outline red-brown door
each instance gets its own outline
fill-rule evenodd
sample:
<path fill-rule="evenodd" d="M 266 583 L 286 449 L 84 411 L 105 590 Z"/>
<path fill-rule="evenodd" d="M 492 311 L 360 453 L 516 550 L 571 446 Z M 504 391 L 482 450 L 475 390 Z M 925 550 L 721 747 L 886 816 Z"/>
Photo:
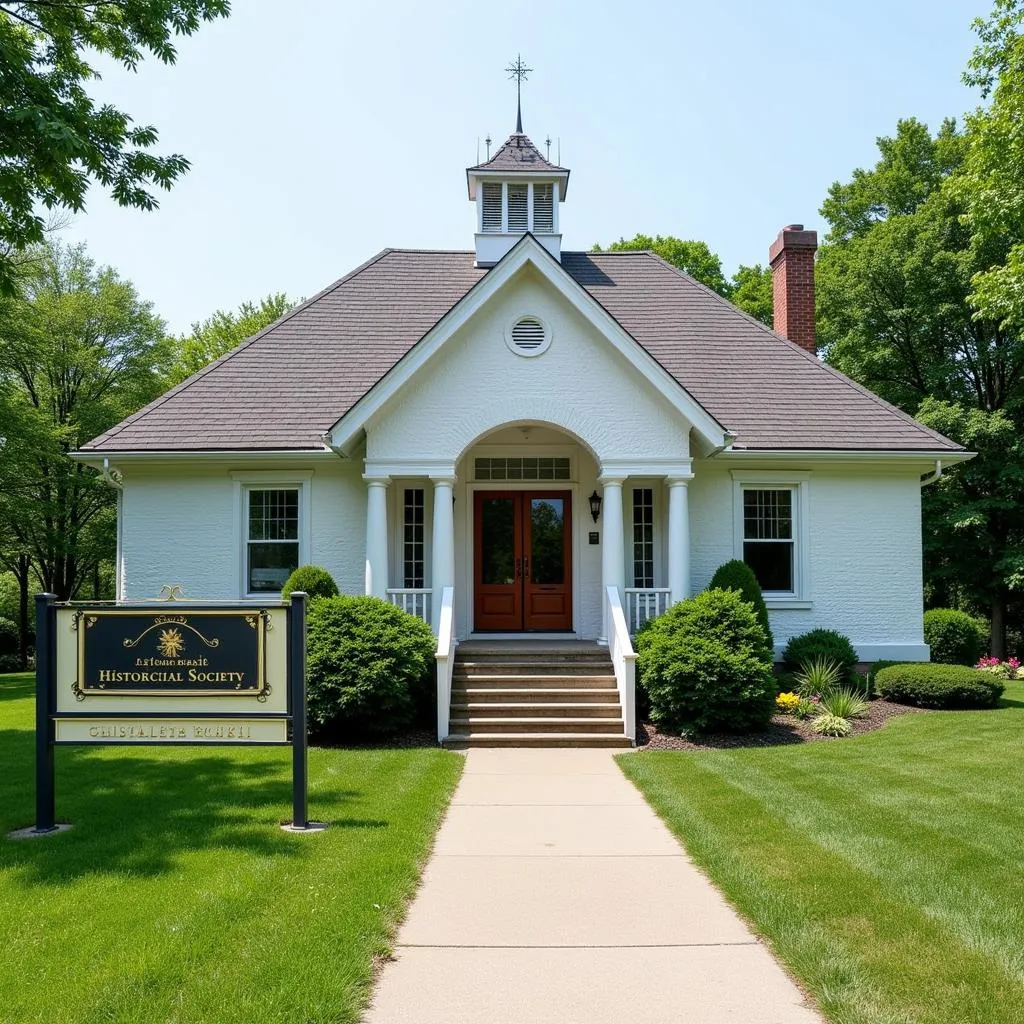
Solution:
<path fill-rule="evenodd" d="M 478 631 L 569 631 L 572 627 L 571 587 L 571 492 L 476 492 L 474 512 L 474 628 Z"/>

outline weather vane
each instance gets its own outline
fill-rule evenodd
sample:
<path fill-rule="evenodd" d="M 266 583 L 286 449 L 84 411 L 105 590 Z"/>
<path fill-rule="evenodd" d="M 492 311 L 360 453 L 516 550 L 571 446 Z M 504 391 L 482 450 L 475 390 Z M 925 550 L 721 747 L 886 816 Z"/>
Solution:
<path fill-rule="evenodd" d="M 517 58 L 516 62 L 506 67 L 510 79 L 514 78 L 517 82 L 517 115 L 516 132 L 522 134 L 521 104 L 521 83 L 526 80 L 528 75 L 534 70 L 528 67 L 522 62 L 521 55 L 517 54 Z"/>

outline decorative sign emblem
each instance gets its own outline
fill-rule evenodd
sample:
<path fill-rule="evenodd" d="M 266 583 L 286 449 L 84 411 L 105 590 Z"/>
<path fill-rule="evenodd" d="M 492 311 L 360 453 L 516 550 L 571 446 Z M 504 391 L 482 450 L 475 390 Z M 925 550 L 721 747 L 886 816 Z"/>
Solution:
<path fill-rule="evenodd" d="M 96 693 L 166 696 L 247 695 L 264 702 L 271 689 L 266 677 L 266 633 L 272 626 L 267 610 L 152 612 L 96 609 L 76 612 L 71 628 L 78 632 L 78 677 L 72 688 L 79 702 Z"/>

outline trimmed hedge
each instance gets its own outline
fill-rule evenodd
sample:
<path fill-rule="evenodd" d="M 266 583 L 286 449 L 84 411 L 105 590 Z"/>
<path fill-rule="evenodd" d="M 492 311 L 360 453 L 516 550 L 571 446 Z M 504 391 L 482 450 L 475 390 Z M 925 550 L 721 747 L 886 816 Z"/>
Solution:
<path fill-rule="evenodd" d="M 752 569 L 743 560 L 735 559 L 725 563 L 717 569 L 712 578 L 708 589 L 731 589 L 740 591 L 744 600 L 752 604 L 759 622 L 765 632 L 770 646 L 774 649 L 774 640 L 770 625 L 768 611 L 761 588 Z"/>
<path fill-rule="evenodd" d="M 934 709 L 979 709 L 996 707 L 1005 689 L 1002 681 L 988 673 L 964 666 L 932 663 L 907 663 L 891 665 L 876 672 L 874 679 L 876 689 L 881 696 L 893 702 Z"/>
<path fill-rule="evenodd" d="M 783 652 L 783 661 L 786 669 L 792 672 L 799 671 L 804 664 L 821 659 L 834 662 L 840 666 L 844 679 L 851 679 L 858 660 L 857 654 L 850 640 L 844 635 L 832 630 L 818 628 L 790 639 Z"/>
<path fill-rule="evenodd" d="M 321 598 L 310 605 L 307 627 L 308 714 L 311 735 L 330 741 L 391 736 L 430 716 L 436 704 L 434 677 L 436 641 L 428 624 L 379 598 L 338 596 Z"/>
<path fill-rule="evenodd" d="M 765 727 L 774 711 L 777 688 L 772 671 L 772 648 L 752 608 L 737 591 L 713 589 L 672 606 L 636 638 L 640 681 L 650 703 L 652 720 L 669 731 L 697 734 L 718 731 L 736 732 Z"/>
<path fill-rule="evenodd" d="M 305 592 L 310 598 L 320 598 L 333 597 L 339 595 L 339 589 L 335 581 L 328 571 L 318 566 L 313 565 L 299 566 L 289 577 L 282 589 L 282 598 L 288 598 L 295 591 Z"/>
<path fill-rule="evenodd" d="M 940 608 L 924 612 L 923 622 L 925 642 L 929 645 L 931 662 L 938 663 L 971 666 L 975 665 L 986 649 L 984 636 L 976 620 L 966 613 L 954 609 Z"/>

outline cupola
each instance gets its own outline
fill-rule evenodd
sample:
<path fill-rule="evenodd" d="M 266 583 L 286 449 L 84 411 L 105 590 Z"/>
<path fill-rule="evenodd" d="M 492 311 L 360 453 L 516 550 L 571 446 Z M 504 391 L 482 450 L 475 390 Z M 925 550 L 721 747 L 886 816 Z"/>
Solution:
<path fill-rule="evenodd" d="M 468 196 L 477 206 L 476 262 L 479 267 L 493 266 L 514 246 L 525 233 L 530 232 L 556 259 L 560 260 L 561 236 L 559 228 L 559 205 L 565 198 L 570 170 L 553 164 L 543 156 L 522 129 L 521 104 L 517 104 L 516 130 L 492 157 L 482 163 L 467 169 Z M 520 85 L 526 71 L 520 60 L 508 69 Z"/>

